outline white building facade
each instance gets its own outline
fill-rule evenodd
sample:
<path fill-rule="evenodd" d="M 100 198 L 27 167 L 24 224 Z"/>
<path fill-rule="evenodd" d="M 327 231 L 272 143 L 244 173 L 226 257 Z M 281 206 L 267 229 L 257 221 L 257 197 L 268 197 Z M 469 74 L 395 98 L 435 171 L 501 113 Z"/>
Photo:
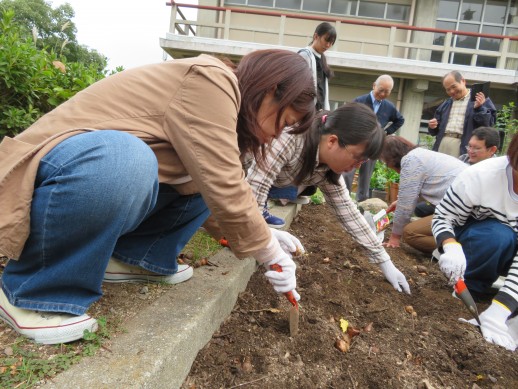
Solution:
<path fill-rule="evenodd" d="M 174 58 L 190 57 L 205 53 L 229 57 L 236 60 L 253 50 L 267 48 L 281 48 L 296 51 L 310 43 L 315 27 L 322 21 L 331 22 L 337 29 L 337 41 L 325 55 L 336 76 L 330 81 L 330 98 L 333 108 L 371 90 L 373 81 L 381 74 L 389 74 L 396 80 L 390 100 L 396 104 L 406 120 L 399 134 L 414 142 L 418 142 L 419 132 L 426 132 L 426 124 L 438 105 L 447 97 L 441 83 L 442 77 L 451 70 L 459 70 L 469 83 L 491 81 L 491 98 L 498 108 L 517 100 L 518 78 L 518 0 L 392 0 L 388 1 L 340 0 L 199 0 L 197 7 L 171 1 L 171 18 L 169 32 L 160 42 L 163 49 Z M 185 18 L 188 13 L 196 15 Z"/>

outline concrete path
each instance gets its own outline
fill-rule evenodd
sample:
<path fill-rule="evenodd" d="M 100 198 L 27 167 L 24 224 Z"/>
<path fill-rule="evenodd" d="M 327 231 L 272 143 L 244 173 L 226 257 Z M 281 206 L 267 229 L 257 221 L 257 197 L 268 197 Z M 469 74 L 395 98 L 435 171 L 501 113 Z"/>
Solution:
<path fill-rule="evenodd" d="M 180 388 L 185 379 L 198 352 L 211 338 L 213 334 L 233 309 L 239 293 L 243 291 L 256 268 L 256 262 L 251 258 L 239 261 L 228 249 L 224 249 L 209 259 L 219 267 L 206 267 L 197 268 L 192 279 L 177 285 L 154 302 L 131 321 L 123 326 L 127 331 L 115 339 L 110 348 L 111 352 L 102 349 L 96 356 L 84 359 L 70 369 L 58 375 L 54 380 L 42 387 L 47 389 L 54 388 L 150 388 L 157 389 L 162 388 L 173 389 Z M 271 212 L 286 219 L 286 229 L 301 206 L 291 204 L 284 207 L 271 207 Z"/>

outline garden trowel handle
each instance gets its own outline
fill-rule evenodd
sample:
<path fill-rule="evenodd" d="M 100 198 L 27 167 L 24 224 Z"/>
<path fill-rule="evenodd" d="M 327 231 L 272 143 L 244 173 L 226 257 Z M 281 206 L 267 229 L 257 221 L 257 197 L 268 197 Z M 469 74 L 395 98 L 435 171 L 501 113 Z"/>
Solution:
<path fill-rule="evenodd" d="M 294 296 L 293 292 L 291 291 L 285 293 L 284 294 L 288 300 L 292 305 L 298 309 L 298 303 Z M 280 265 L 276 264 L 270 266 L 270 269 L 275 271 L 278 272 L 282 272 L 282 268 Z"/>
<path fill-rule="evenodd" d="M 465 283 L 461 278 L 455 283 L 454 289 L 456 294 L 463 302 L 474 317 L 479 325 L 481 325 L 476 304 L 467 287 Z"/>

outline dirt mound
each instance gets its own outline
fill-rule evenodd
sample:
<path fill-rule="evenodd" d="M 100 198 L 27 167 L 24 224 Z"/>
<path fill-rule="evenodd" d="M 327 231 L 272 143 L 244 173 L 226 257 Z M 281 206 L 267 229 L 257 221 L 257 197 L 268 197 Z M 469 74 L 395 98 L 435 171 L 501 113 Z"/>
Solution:
<path fill-rule="evenodd" d="M 436 263 L 405 246 L 399 249 L 388 249 L 393 261 L 409 280 L 412 290 L 411 296 L 396 292 L 386 281 L 376 265 L 368 264 L 363 249 L 344 232 L 327 206 L 304 206 L 292 225 L 291 232 L 300 238 L 309 254 L 298 259 L 298 290 L 302 296 L 299 334 L 292 339 L 289 335 L 287 312 L 290 306 L 284 297 L 275 294 L 260 270 L 253 275 L 246 291 L 241 294 L 233 312 L 198 356 L 182 388 L 281 388 L 285 389 L 324 388 L 474 388 L 518 388 L 518 354 L 485 342 L 476 328 L 459 322 L 458 317 L 469 317 L 469 313 L 459 300 L 454 299 Z M 336 339 L 343 336 L 341 318 L 361 332 L 353 338 L 349 351 L 343 353 L 334 347 Z M 479 303 L 479 312 L 487 307 L 488 302 Z"/>

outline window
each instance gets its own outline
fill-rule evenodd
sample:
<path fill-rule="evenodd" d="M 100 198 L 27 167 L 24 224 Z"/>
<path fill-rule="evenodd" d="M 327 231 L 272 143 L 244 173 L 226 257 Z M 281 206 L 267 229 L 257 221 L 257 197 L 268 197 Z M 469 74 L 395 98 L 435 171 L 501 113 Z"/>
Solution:
<path fill-rule="evenodd" d="M 301 6 L 301 0 L 276 0 L 276 7 L 280 8 L 291 9 L 300 10 Z"/>
<path fill-rule="evenodd" d="M 460 3 L 459 0 L 442 0 L 439 5 L 438 14 L 438 18 L 441 19 L 457 19 L 459 8 Z"/>
<path fill-rule="evenodd" d="M 517 30 L 508 27 L 513 23 L 518 23 L 516 16 L 518 0 L 440 0 L 438 14 L 437 28 L 470 32 L 500 35 L 509 35 Z M 475 50 L 499 51 L 502 39 L 456 35 L 453 40 L 452 47 L 465 48 Z M 496 67 L 497 58 L 483 55 L 459 53 L 452 53 L 449 59 L 450 63 L 469 65 L 473 62 L 478 66 L 491 67 Z M 443 43 L 445 34 L 435 34 L 434 43 L 439 44 Z M 441 52 L 432 52 L 432 61 L 439 61 L 442 57 Z M 477 55 L 476 62 L 472 60 L 473 55 Z"/>
<path fill-rule="evenodd" d="M 409 8 L 408 6 L 397 5 L 393 4 L 387 4 L 387 10 L 386 19 L 401 20 L 407 21 L 408 20 Z"/>
<path fill-rule="evenodd" d="M 410 5 L 395 4 L 382 1 L 350 0 L 225 0 L 224 5 L 242 5 L 280 9 L 298 10 L 310 12 L 331 14 L 341 16 L 355 16 L 372 18 L 386 20 L 384 19 L 408 22 L 410 10 Z"/>
<path fill-rule="evenodd" d="M 378 3 L 363 1 L 361 1 L 359 5 L 358 16 L 370 17 L 375 18 L 384 19 L 385 3 Z"/>
<path fill-rule="evenodd" d="M 316 1 L 312 0 L 305 0 L 303 3 L 303 10 L 307 11 L 320 12 L 327 13 L 329 10 L 329 4 L 330 0 L 320 0 Z"/>
<path fill-rule="evenodd" d="M 273 0 L 248 0 L 248 5 L 253 6 L 257 6 L 268 7 L 272 8 L 273 6 Z"/>
<path fill-rule="evenodd" d="M 506 20 L 506 6 L 505 2 L 500 1 L 488 0 L 484 14 L 484 23 L 489 23 L 504 24 Z"/>
<path fill-rule="evenodd" d="M 356 1 L 342 0 L 333 0 L 331 3 L 330 13 L 347 15 L 356 14 Z M 352 9 L 353 11 L 350 10 Z"/>
<path fill-rule="evenodd" d="M 480 21 L 482 16 L 482 9 L 484 0 L 463 0 L 461 7 L 461 20 L 468 21 Z"/>

